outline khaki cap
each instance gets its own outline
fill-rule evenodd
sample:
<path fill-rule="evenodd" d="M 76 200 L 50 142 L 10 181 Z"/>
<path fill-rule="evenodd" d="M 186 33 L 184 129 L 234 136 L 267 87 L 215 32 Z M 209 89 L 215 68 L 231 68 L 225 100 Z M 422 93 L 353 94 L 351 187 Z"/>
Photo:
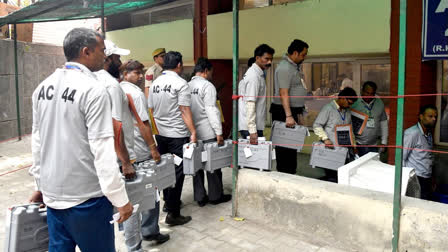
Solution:
<path fill-rule="evenodd" d="M 165 53 L 165 51 L 166 53 L 165 48 L 157 48 L 159 49 L 155 49 L 152 54 L 153 58 L 154 57 L 162 53 Z"/>

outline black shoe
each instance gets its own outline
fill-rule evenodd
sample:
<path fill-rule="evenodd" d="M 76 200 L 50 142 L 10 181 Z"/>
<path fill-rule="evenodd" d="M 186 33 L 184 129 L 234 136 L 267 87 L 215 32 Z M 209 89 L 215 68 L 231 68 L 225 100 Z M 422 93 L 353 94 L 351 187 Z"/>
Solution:
<path fill-rule="evenodd" d="M 171 226 L 182 225 L 186 224 L 187 223 L 192 220 L 191 216 L 184 216 L 180 215 L 175 217 L 173 214 L 168 213 L 167 217 L 166 215 L 165 223 Z"/>
<path fill-rule="evenodd" d="M 223 194 L 219 199 L 215 200 L 210 200 L 209 203 L 215 205 L 222 203 L 227 202 L 231 200 L 232 196 L 227 194 Z"/>
<path fill-rule="evenodd" d="M 209 201 L 209 199 L 206 195 L 201 201 L 197 201 L 197 202 L 199 206 L 200 207 L 204 207 Z"/>
<path fill-rule="evenodd" d="M 152 235 L 143 236 L 143 239 L 147 241 L 156 241 L 157 244 L 161 244 L 169 240 L 170 238 L 169 234 L 163 235 L 165 234 L 158 233 L 160 234 Z"/>
<path fill-rule="evenodd" d="M 168 211 L 166 207 L 166 203 L 164 203 L 162 211 L 164 212 L 168 212 Z M 180 201 L 180 208 L 183 208 L 184 205 L 182 201 Z"/>

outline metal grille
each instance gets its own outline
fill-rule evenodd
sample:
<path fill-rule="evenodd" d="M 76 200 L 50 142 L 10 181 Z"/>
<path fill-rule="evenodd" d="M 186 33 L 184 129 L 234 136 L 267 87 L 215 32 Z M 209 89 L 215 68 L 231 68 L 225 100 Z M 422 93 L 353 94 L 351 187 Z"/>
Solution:
<path fill-rule="evenodd" d="M 80 0 L 76 1 L 70 0 L 42 0 L 27 7 L 14 12 L 7 16 L 0 19 L 0 26 L 6 24 L 21 23 L 44 22 L 64 20 L 70 20 L 100 17 L 102 13 L 102 0 Z M 174 1 L 172 0 L 104 0 L 104 16 L 106 16 L 138 10 L 153 7 Z"/>
<path fill-rule="evenodd" d="M 155 24 L 167 22 L 170 22 L 178 20 L 188 19 L 192 19 L 194 14 L 193 5 L 187 5 L 185 6 L 175 7 L 158 11 L 151 12 L 150 17 L 150 24 Z"/>
<path fill-rule="evenodd" d="M 421 190 L 420 185 L 417 177 L 414 172 L 414 175 L 410 176 L 407 187 L 405 195 L 411 197 L 420 198 L 421 196 Z"/>

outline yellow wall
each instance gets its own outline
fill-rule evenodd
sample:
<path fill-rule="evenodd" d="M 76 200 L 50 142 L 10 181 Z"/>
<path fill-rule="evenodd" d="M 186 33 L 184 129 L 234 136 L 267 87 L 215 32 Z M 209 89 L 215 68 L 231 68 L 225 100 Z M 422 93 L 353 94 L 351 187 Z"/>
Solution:
<path fill-rule="evenodd" d="M 182 20 L 166 23 L 138 27 L 108 32 L 106 35 L 107 39 L 113 41 L 117 46 L 131 50 L 131 54 L 128 56 L 123 56 L 122 61 L 130 58 L 141 61 L 146 66 L 153 64 L 152 51 L 157 48 L 165 47 L 167 51 L 172 50 L 182 52 L 184 64 L 185 63 L 193 62 L 193 22 L 190 18 L 189 20 Z"/>
<path fill-rule="evenodd" d="M 390 29 L 390 0 L 306 0 L 301 2 L 240 11 L 239 25 L 240 29 L 240 58 L 247 58 L 251 57 L 256 46 L 262 43 L 266 43 L 275 48 L 276 52 L 275 57 L 279 57 L 286 52 L 288 46 L 293 39 L 297 38 L 306 41 L 310 46 L 309 55 L 315 56 L 326 55 L 389 53 Z M 214 59 L 232 59 L 232 13 L 225 13 L 209 16 L 207 20 L 208 44 L 208 57 Z"/>
<path fill-rule="evenodd" d="M 252 56 L 254 48 L 261 43 L 267 43 L 276 49 L 275 57 L 279 57 L 286 52 L 287 47 L 293 39 L 298 38 L 306 41 L 310 46 L 309 56 L 356 54 L 388 53 L 390 38 L 390 0 L 306 0 L 301 2 L 240 11 L 240 58 L 248 58 Z M 151 53 L 155 48 L 164 47 L 168 50 L 175 50 L 181 52 L 184 57 L 184 61 L 186 65 L 193 63 L 193 21 L 190 19 L 108 32 L 106 37 L 115 42 L 119 47 L 131 49 L 131 54 L 123 59 L 135 58 L 146 65 L 153 64 Z M 232 59 L 232 12 L 214 15 L 208 16 L 207 21 L 208 51 L 208 57 L 212 59 Z"/>

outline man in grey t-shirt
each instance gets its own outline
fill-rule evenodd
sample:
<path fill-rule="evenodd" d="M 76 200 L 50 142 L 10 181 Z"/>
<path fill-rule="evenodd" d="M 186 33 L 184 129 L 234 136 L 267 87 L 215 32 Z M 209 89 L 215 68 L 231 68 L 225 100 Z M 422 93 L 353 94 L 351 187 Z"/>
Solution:
<path fill-rule="evenodd" d="M 159 150 L 161 154 L 169 153 L 174 154 L 181 158 L 183 157 L 183 145 L 191 140 L 191 142 L 197 142 L 197 133 L 193 122 L 191 110 L 191 97 L 190 90 L 186 81 L 179 76 L 183 70 L 182 55 L 178 52 L 171 51 L 166 54 L 164 58 L 164 70 L 162 75 L 154 81 L 149 91 L 148 102 L 148 106 L 152 111 L 159 133 L 156 137 Z M 183 165 L 181 162 L 176 168 L 176 184 L 174 188 L 168 188 L 164 190 L 164 199 L 166 203 L 167 215 L 165 221 L 168 225 L 183 225 L 191 220 L 191 216 L 182 216 L 180 213 L 181 195 L 184 181 Z"/>
<path fill-rule="evenodd" d="M 189 83 L 192 100 L 191 108 L 193 116 L 193 120 L 198 134 L 198 139 L 205 143 L 217 141 L 218 145 L 222 145 L 224 141 L 222 134 L 221 114 L 217 106 L 217 96 L 216 87 L 208 80 L 211 80 L 213 71 L 211 62 L 205 58 L 199 58 L 195 66 L 194 71 L 195 75 Z M 199 170 L 193 178 L 194 199 L 201 207 L 209 202 L 214 205 L 229 201 L 232 195 L 225 195 L 223 191 L 222 174 L 220 169 L 212 173 L 207 171 L 208 191 L 208 197 L 204 187 L 204 170 Z"/>
<path fill-rule="evenodd" d="M 245 139 L 250 135 L 250 144 L 258 144 L 258 137 L 262 137 L 265 126 L 266 114 L 266 84 L 264 70 L 267 70 L 271 66 L 275 50 L 266 44 L 262 44 L 255 49 L 254 53 L 255 61 L 249 69 L 247 70 L 239 84 L 239 95 L 242 96 L 239 100 L 238 112 L 239 116 L 238 126 L 241 136 Z"/>
<path fill-rule="evenodd" d="M 292 96 L 306 96 L 307 92 L 302 79 L 302 74 L 299 68 L 301 64 L 307 56 L 309 45 L 301 40 L 295 39 L 288 48 L 287 53 L 280 62 L 275 70 L 274 85 L 274 96 L 270 111 L 272 114 L 272 120 L 285 122 L 287 127 L 294 127 L 295 124 L 303 125 L 304 97 L 289 97 Z M 279 146 L 275 148 L 277 160 L 277 171 L 292 174 L 296 174 L 297 162 L 297 154 L 296 150 Z"/>

